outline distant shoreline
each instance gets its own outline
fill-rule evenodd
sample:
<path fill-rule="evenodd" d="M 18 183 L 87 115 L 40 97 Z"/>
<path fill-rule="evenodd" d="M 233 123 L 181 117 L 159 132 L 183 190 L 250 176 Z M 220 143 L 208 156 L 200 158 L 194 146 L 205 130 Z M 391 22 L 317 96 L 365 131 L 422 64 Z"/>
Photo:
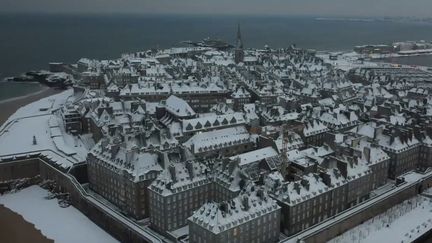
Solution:
<path fill-rule="evenodd" d="M 36 94 L 47 89 L 48 87 L 38 82 L 28 82 L 8 81 L 4 80 L 0 81 L 0 104 L 29 96 Z"/>
<path fill-rule="evenodd" d="M 0 105 L 4 103 L 11 102 L 17 100 L 23 99 L 29 97 L 37 95 L 50 89 L 51 88 L 44 86 L 46 87 L 42 87 L 42 89 L 37 91 L 33 93 L 30 93 L 19 96 L 14 97 L 5 99 L 4 100 L 0 100 Z"/>

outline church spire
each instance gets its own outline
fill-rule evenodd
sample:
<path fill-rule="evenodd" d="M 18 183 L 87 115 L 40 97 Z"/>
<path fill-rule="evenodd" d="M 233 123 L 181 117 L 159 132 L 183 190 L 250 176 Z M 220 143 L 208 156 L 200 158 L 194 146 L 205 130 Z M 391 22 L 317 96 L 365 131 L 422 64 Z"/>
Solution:
<path fill-rule="evenodd" d="M 243 49 L 243 43 L 242 39 L 241 34 L 240 24 L 238 24 L 237 37 L 237 43 L 236 48 L 241 49 Z"/>
<path fill-rule="evenodd" d="M 244 61 L 243 40 L 242 42 L 242 40 L 240 26 L 240 24 L 238 24 L 237 37 L 237 39 L 235 51 L 235 63 L 240 63 Z"/>

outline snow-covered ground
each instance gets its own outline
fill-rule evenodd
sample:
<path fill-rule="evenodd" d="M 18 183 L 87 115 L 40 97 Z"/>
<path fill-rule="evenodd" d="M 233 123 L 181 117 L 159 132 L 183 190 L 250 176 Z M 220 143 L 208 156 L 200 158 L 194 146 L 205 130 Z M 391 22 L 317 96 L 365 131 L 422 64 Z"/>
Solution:
<path fill-rule="evenodd" d="M 15 212 L 23 216 L 25 220 L 34 224 L 36 228 L 41 230 L 42 234 L 55 241 L 61 243 L 74 243 L 81 242 L 96 243 L 100 242 L 102 243 L 119 242 L 110 235 L 97 226 L 93 222 L 72 206 L 65 208 L 59 207 L 56 199 L 48 200 L 44 198 L 49 192 L 37 186 L 32 186 L 17 192 L 0 196 L 0 203 Z"/>
<path fill-rule="evenodd" d="M 58 94 L 45 98 L 27 105 L 21 108 L 14 114 L 7 121 L 0 129 L 0 158 L 10 156 L 16 154 L 25 154 L 44 151 L 50 151 L 49 156 L 60 164 L 64 168 L 71 167 L 74 163 L 78 163 L 85 160 L 89 148 L 80 140 L 66 133 L 59 114 L 51 114 L 62 105 L 65 104 L 68 99 L 72 99 L 73 90 L 68 90 Z M 33 144 L 33 135 L 36 140 L 36 144 Z"/>
<path fill-rule="evenodd" d="M 333 239 L 329 242 L 333 243 L 358 242 L 366 242 L 370 243 L 377 242 L 411 242 L 423 234 L 432 229 L 432 200 L 423 196 L 417 196 L 398 205 L 356 227 Z"/>
<path fill-rule="evenodd" d="M 7 125 L 7 123 L 15 119 L 19 119 L 19 118 L 39 115 L 43 115 L 50 114 L 52 110 L 57 109 L 62 105 L 66 103 L 67 100 L 72 99 L 73 92 L 72 88 L 61 93 L 44 98 L 24 106 L 19 109 L 5 122 L 3 126 Z"/>

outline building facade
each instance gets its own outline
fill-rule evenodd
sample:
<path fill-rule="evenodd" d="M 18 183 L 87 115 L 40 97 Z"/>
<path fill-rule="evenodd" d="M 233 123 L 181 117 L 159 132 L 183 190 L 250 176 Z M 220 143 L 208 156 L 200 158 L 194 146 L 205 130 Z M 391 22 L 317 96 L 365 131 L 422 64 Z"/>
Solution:
<path fill-rule="evenodd" d="M 253 242 L 257 243 L 278 242 L 280 231 L 280 208 L 273 199 L 272 199 L 261 189 L 256 189 L 242 194 L 232 200 L 220 203 L 209 202 L 200 207 L 189 219 L 189 242 L 194 243 L 208 242 L 208 243 L 231 242 L 239 242 L 246 243 Z"/>

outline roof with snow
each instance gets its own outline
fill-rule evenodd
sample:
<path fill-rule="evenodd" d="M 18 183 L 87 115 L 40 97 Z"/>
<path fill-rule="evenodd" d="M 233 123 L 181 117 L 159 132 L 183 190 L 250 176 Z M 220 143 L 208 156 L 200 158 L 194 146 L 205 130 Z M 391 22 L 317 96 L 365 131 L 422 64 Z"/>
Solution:
<path fill-rule="evenodd" d="M 184 145 L 192 150 L 193 153 L 200 153 L 214 150 L 218 150 L 223 148 L 249 143 L 254 143 L 257 138 L 250 134 L 244 126 L 238 126 L 217 130 L 207 132 L 199 133 L 190 138 Z"/>
<path fill-rule="evenodd" d="M 229 201 L 220 203 L 212 202 L 205 204 L 192 215 L 188 220 L 193 223 L 197 224 L 209 231 L 215 234 L 218 234 L 237 226 L 271 213 L 272 213 L 281 209 L 274 200 L 269 197 L 263 189 L 255 189 L 254 191 L 245 193 Z"/>
<path fill-rule="evenodd" d="M 167 196 L 185 191 L 195 187 L 201 186 L 212 182 L 212 178 L 209 170 L 204 164 L 194 161 L 187 161 L 185 162 L 171 163 L 152 183 L 149 188 L 151 190 L 163 196 Z"/>
<path fill-rule="evenodd" d="M 166 107 L 168 111 L 169 112 L 174 115 L 178 117 L 192 117 L 196 115 L 196 114 L 186 101 L 173 95 L 171 95 L 166 101 Z"/>
<path fill-rule="evenodd" d="M 206 116 L 190 119 L 186 119 L 182 120 L 182 126 L 183 132 L 193 132 L 213 129 L 245 124 L 244 114 L 240 112 L 235 113 L 222 115 L 216 115 Z"/>
<path fill-rule="evenodd" d="M 276 156 L 278 156 L 278 152 L 273 148 L 271 147 L 267 147 L 265 148 L 259 149 L 249 152 L 230 157 L 231 161 L 232 160 L 240 159 L 239 167 L 243 166 L 256 162 L 258 162 L 264 159 Z"/>
<path fill-rule="evenodd" d="M 108 168 L 117 173 L 127 173 L 131 181 L 136 182 L 150 179 L 155 176 L 149 174 L 153 172 L 157 173 L 163 170 L 158 161 L 158 155 L 155 153 L 143 152 L 145 153 L 137 152 L 132 150 L 128 150 L 122 146 L 113 144 L 108 141 L 108 139 L 104 138 L 89 152 L 97 159 L 96 163 L 101 163 L 103 166 Z"/>

